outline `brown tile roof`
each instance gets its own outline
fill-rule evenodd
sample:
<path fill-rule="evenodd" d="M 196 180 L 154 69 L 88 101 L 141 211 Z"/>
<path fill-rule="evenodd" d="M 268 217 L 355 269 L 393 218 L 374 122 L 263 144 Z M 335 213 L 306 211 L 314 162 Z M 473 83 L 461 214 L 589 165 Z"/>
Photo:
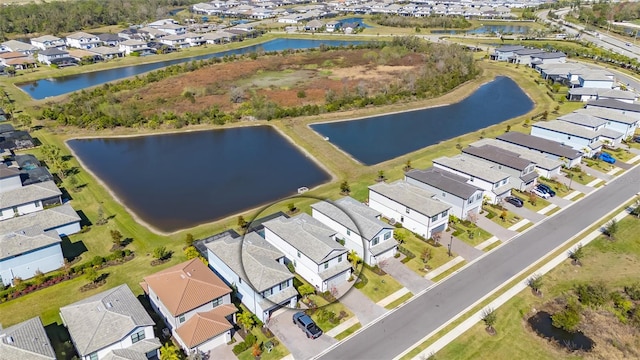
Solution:
<path fill-rule="evenodd" d="M 229 293 L 231 293 L 231 289 L 218 277 L 199 259 L 195 259 L 182 263 L 144 278 L 144 282 L 140 284 L 147 293 L 150 287 L 173 316 L 177 316 L 196 308 L 204 304 Z"/>
<path fill-rule="evenodd" d="M 217 307 L 207 312 L 196 313 L 176 330 L 178 335 L 189 348 L 193 348 L 214 337 L 223 333 L 228 330 L 234 328 L 225 317 L 234 313 L 238 310 L 233 304 L 226 304 Z"/>
<path fill-rule="evenodd" d="M 9 59 L 4 62 L 8 65 L 13 65 L 30 64 L 34 64 L 36 60 L 25 57 L 23 58 L 19 58 Z"/>
<path fill-rule="evenodd" d="M 25 58 L 28 56 L 24 54 L 25 53 L 14 51 L 12 52 L 0 53 L 0 58 L 7 59 L 22 58 L 24 57 Z"/>

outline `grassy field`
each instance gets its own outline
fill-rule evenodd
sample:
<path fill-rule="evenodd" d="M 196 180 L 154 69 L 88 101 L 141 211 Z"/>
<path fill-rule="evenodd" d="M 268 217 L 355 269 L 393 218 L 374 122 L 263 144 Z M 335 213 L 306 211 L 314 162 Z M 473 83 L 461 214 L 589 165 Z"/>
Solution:
<path fill-rule="evenodd" d="M 322 310 L 326 311 L 330 311 L 334 313 L 337 318 L 341 312 L 345 311 L 346 315 L 341 321 L 345 321 L 353 316 L 353 313 L 344 305 L 338 301 L 335 301 L 330 304 L 325 299 L 320 296 L 316 295 L 310 295 L 309 298 L 315 302 L 321 309 L 315 312 L 311 317 L 322 330 L 326 332 L 340 324 L 334 323 L 325 318 L 320 317 Z"/>
<path fill-rule="evenodd" d="M 367 284 L 363 287 L 358 289 L 359 290 L 374 302 L 378 302 L 402 288 L 401 284 L 397 282 L 394 278 L 387 274 L 383 275 L 376 275 L 373 271 L 366 267 L 362 267 L 362 273 L 368 280 Z"/>
<path fill-rule="evenodd" d="M 424 267 L 429 266 L 432 270 L 444 264 L 450 260 L 448 256 L 448 251 L 446 246 L 435 247 L 419 239 L 407 229 L 396 229 L 395 232 L 404 234 L 404 240 L 402 246 L 412 252 L 416 256 L 404 264 L 420 276 L 424 276 L 427 272 Z M 426 264 L 421 257 L 425 250 L 430 251 L 431 257 Z M 448 241 L 448 235 L 444 234 L 443 237 L 442 242 Z"/>
<path fill-rule="evenodd" d="M 496 205 L 486 205 L 482 207 L 488 212 L 481 216 L 487 216 L 488 219 L 490 215 L 489 215 L 488 211 L 495 213 L 495 215 L 489 219 L 503 227 L 508 228 L 522 220 L 520 216 L 510 211 L 505 208 L 500 208 Z"/>
<path fill-rule="evenodd" d="M 616 241 L 611 241 L 602 236 L 595 240 L 584 248 L 586 254 L 581 267 L 572 266 L 568 260 L 543 277 L 544 283 L 543 288 L 544 296 L 540 298 L 533 295 L 530 289 L 526 289 L 497 310 L 498 320 L 496 327 L 498 335 L 492 337 L 487 334 L 482 323 L 476 325 L 435 355 L 439 359 L 529 359 L 534 352 L 536 359 L 583 359 L 582 354 L 572 354 L 560 349 L 551 343 L 541 338 L 531 330 L 526 321 L 535 309 L 539 309 L 546 303 L 568 291 L 577 283 L 592 283 L 599 280 L 606 281 L 610 288 L 627 285 L 637 281 L 640 262 L 640 220 L 628 216 L 620 222 L 620 231 Z M 620 359 L 620 355 L 606 340 L 597 338 L 598 334 L 585 333 L 588 337 L 596 336 L 596 347 L 592 356 L 584 354 L 584 358 Z M 640 339 L 636 338 L 636 345 Z"/>
<path fill-rule="evenodd" d="M 335 337 L 336 340 L 341 340 L 345 338 L 355 332 L 362 327 L 361 323 L 358 323 L 350 327 L 344 331 L 337 335 Z"/>
<path fill-rule="evenodd" d="M 523 201 L 524 207 L 532 211 L 536 212 L 548 206 L 550 202 L 537 196 L 534 198 L 529 195 L 530 194 L 519 190 L 512 190 L 512 194 L 519 198 Z M 534 200 L 535 204 L 530 200 Z"/>
<path fill-rule="evenodd" d="M 445 278 L 456 271 L 460 269 L 468 263 L 465 261 L 461 261 L 461 262 L 452 267 L 446 271 L 431 279 L 433 282 L 437 282 Z"/>
<path fill-rule="evenodd" d="M 571 175 L 572 175 L 572 181 L 580 184 L 585 185 L 596 179 L 594 176 L 589 175 L 583 171 L 579 172 L 567 171 L 569 170 L 562 169 L 561 171 L 566 174 Z"/>
<path fill-rule="evenodd" d="M 459 222 L 452 225 L 453 231 L 454 236 L 472 246 L 475 246 L 485 241 L 492 237 L 492 234 L 474 224 L 466 224 L 462 222 Z"/>
<path fill-rule="evenodd" d="M 569 186 L 551 179 L 548 179 L 538 178 L 538 182 L 546 185 L 556 192 L 556 196 L 559 197 L 564 197 L 574 191 L 570 189 L 569 190 Z"/>

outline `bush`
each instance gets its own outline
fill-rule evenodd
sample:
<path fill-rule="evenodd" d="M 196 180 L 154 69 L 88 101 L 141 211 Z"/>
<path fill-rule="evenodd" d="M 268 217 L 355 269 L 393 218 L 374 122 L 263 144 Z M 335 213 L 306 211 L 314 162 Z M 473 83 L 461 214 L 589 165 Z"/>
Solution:
<path fill-rule="evenodd" d="M 248 348 L 252 346 L 256 343 L 257 339 L 256 336 L 250 333 L 245 337 L 244 343 L 245 342 L 247 346 L 247 348 Z"/>
<path fill-rule="evenodd" d="M 295 268 L 292 262 L 288 262 L 290 263 L 286 263 L 288 264 L 286 265 L 288 269 L 291 273 L 295 273 Z"/>
<path fill-rule="evenodd" d="M 631 300 L 637 301 L 640 300 L 640 282 L 629 286 L 625 286 L 624 289 L 625 293 L 629 296 Z"/>
<path fill-rule="evenodd" d="M 597 307 L 603 306 L 610 298 L 608 289 L 604 283 L 598 283 L 591 285 L 583 284 L 576 286 L 576 292 L 578 296 L 581 303 L 588 306 Z"/>
<path fill-rule="evenodd" d="M 241 342 L 234 346 L 232 350 L 235 355 L 238 355 L 243 352 L 250 348 L 249 347 L 246 343 L 247 342 Z"/>
<path fill-rule="evenodd" d="M 358 278 L 360 279 L 355 283 L 354 287 L 358 289 L 360 289 L 364 287 L 368 282 L 368 278 L 362 273 L 361 272 Z"/>
<path fill-rule="evenodd" d="M 91 260 L 90 265 L 94 267 L 101 266 L 105 261 L 106 260 L 102 257 L 100 256 L 96 256 Z"/>

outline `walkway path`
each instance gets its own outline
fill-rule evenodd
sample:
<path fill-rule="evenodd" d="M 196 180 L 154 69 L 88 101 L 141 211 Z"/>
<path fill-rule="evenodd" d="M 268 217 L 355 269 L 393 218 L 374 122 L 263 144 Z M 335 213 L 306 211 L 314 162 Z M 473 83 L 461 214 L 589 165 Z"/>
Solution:
<path fill-rule="evenodd" d="M 452 244 L 451 251 L 456 254 L 463 258 L 469 262 L 483 255 L 484 252 L 470 245 L 462 240 L 456 237 L 452 237 Z"/>
<path fill-rule="evenodd" d="M 339 334 L 356 324 L 359 323 L 357 316 L 353 316 L 344 322 L 333 328 L 325 333 L 324 335 L 332 337 L 334 337 Z"/>
<path fill-rule="evenodd" d="M 386 309 L 376 304 L 359 290 L 351 287 L 351 289 L 338 299 L 342 303 L 354 313 L 360 321 L 360 323 L 364 326 L 368 324 L 386 312 Z"/>
<path fill-rule="evenodd" d="M 479 250 L 483 250 L 493 244 L 498 241 L 501 241 L 496 237 L 494 236 L 489 239 L 485 241 L 480 244 L 478 244 L 475 248 Z"/>
<path fill-rule="evenodd" d="M 405 287 L 403 287 L 390 295 L 377 302 L 376 304 L 382 307 L 385 307 L 389 304 L 395 301 L 405 295 L 412 293 Z"/>
<path fill-rule="evenodd" d="M 433 282 L 422 277 L 410 269 L 397 258 L 391 258 L 386 260 L 385 260 L 381 266 L 383 270 L 414 294 L 416 294 L 432 285 Z"/>
<path fill-rule="evenodd" d="M 477 225 L 484 229 L 495 236 L 501 241 L 505 241 L 510 239 L 518 233 L 515 231 L 509 230 L 497 224 L 491 220 L 486 218 L 483 214 L 478 217 Z"/>
<path fill-rule="evenodd" d="M 458 264 L 464 261 L 464 258 L 458 256 L 445 264 L 433 270 L 425 275 L 426 280 L 427 279 L 432 279 L 445 272 L 452 268 Z"/>

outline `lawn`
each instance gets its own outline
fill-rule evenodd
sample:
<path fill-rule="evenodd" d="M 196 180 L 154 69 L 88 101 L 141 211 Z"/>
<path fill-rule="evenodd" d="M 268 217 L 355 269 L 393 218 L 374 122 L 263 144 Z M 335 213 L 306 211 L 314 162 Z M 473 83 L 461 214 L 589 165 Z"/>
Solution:
<path fill-rule="evenodd" d="M 497 205 L 488 204 L 483 206 L 483 210 L 488 213 L 485 216 L 496 223 L 506 228 L 508 228 L 522 220 L 519 216 L 508 210 Z"/>
<path fill-rule="evenodd" d="M 357 323 L 339 334 L 335 336 L 335 339 L 339 341 L 347 337 L 362 327 L 361 323 Z"/>
<path fill-rule="evenodd" d="M 541 177 L 539 177 L 538 182 L 546 185 L 556 192 L 556 196 L 559 197 L 563 197 L 573 192 L 573 190 L 569 189 L 569 186 L 559 182 L 559 181 L 553 179 L 549 179 Z"/>
<path fill-rule="evenodd" d="M 431 279 L 433 282 L 437 282 L 445 278 L 451 274 L 465 266 L 467 262 L 465 261 L 461 261 L 461 262 L 455 265 L 446 271 Z"/>
<path fill-rule="evenodd" d="M 532 196 L 528 193 L 518 190 L 513 189 L 512 192 L 513 195 L 519 198 L 523 201 L 524 207 L 532 211 L 536 212 L 543 209 L 549 205 L 550 205 L 550 202 L 535 195 Z"/>
<path fill-rule="evenodd" d="M 595 177 L 587 174 L 583 171 L 579 171 L 579 172 L 571 170 L 564 169 L 560 170 L 567 175 L 566 176 L 571 178 L 572 176 L 572 181 L 574 181 L 580 184 L 585 185 L 596 179 Z"/>
<path fill-rule="evenodd" d="M 615 166 L 598 159 L 594 159 L 584 158 L 583 156 L 582 163 L 585 165 L 589 168 L 605 173 L 615 168 Z M 588 172 L 588 169 L 585 169 L 586 172 Z"/>
<path fill-rule="evenodd" d="M 542 304 L 548 302 L 572 288 L 577 283 L 592 282 L 601 280 L 606 282 L 610 288 L 626 285 L 637 282 L 640 263 L 640 220 L 631 217 L 627 217 L 619 222 L 619 230 L 616 241 L 610 241 L 603 235 L 584 247 L 585 253 L 581 267 L 572 266 L 570 261 L 566 261 L 544 276 L 543 297 L 539 298 L 532 295 L 530 289 L 524 290 L 497 310 L 497 336 L 489 336 L 484 329 L 484 325 L 480 323 L 473 327 L 436 354 L 437 359 L 448 359 L 453 358 L 462 360 L 469 359 L 530 359 L 535 352 L 535 359 L 582 359 L 581 354 L 572 354 L 562 350 L 536 335 L 526 323 L 527 317 L 532 314 L 532 309 L 541 308 Z M 587 358 L 624 358 L 607 344 L 606 340 L 596 338 L 596 347 L 593 355 Z M 593 334 L 586 333 L 590 338 Z M 636 345 L 640 339 L 636 338 Z"/>
<path fill-rule="evenodd" d="M 451 234 L 455 237 L 467 243 L 472 246 L 475 246 L 487 240 L 492 237 L 492 234 L 472 223 L 467 221 L 458 221 L 451 225 L 453 233 Z"/>
<path fill-rule="evenodd" d="M 409 293 L 405 294 L 399 298 L 390 303 L 385 306 L 386 309 L 391 310 L 395 308 L 401 304 L 408 300 L 414 296 L 412 293 Z"/>
<path fill-rule="evenodd" d="M 360 291 L 376 303 L 381 300 L 401 289 L 403 286 L 388 274 L 382 275 L 378 275 L 367 267 L 363 267 L 361 272 L 367 279 L 367 283 L 362 287 L 357 287 Z"/>
<path fill-rule="evenodd" d="M 448 253 L 448 247 L 443 244 L 448 244 L 449 236 L 450 233 L 444 233 L 442 240 L 441 238 L 442 246 L 435 247 L 416 237 L 413 233 L 406 229 L 403 228 L 394 230 L 396 234 L 403 234 L 404 238 L 404 242 L 401 246 L 407 249 L 416 256 L 404 264 L 420 276 L 426 275 L 425 266 L 429 266 L 432 270 L 444 264 L 450 260 Z M 430 251 L 431 257 L 427 263 L 425 264 L 421 257 L 424 251 Z"/>
<path fill-rule="evenodd" d="M 315 313 L 311 315 L 312 318 L 321 329 L 326 332 L 340 324 L 338 323 L 333 323 L 326 317 L 324 312 L 333 312 L 337 318 L 343 310 L 346 314 L 341 321 L 343 322 L 352 317 L 353 313 L 344 305 L 338 301 L 330 303 L 319 295 L 310 295 L 309 298 L 316 303 L 319 309 Z"/>
<path fill-rule="evenodd" d="M 613 149 L 608 149 L 604 151 L 606 152 L 613 156 L 617 161 L 628 162 L 628 161 L 636 156 L 636 154 L 629 151 L 629 150 L 618 147 L 619 148 Z"/>
<path fill-rule="evenodd" d="M 263 334 L 260 328 L 254 327 L 250 332 L 257 337 L 256 343 L 261 344 L 262 353 L 259 359 L 268 360 L 274 360 L 281 359 L 291 353 L 289 351 L 280 341 L 279 342 L 275 336 L 271 338 L 267 338 L 265 334 Z M 251 348 L 241 353 L 237 356 L 239 360 L 254 360 L 255 358 L 252 353 L 253 349 Z M 277 341 L 277 346 L 274 346 L 271 351 L 267 351 L 264 345 L 271 340 L 272 344 Z"/>
<path fill-rule="evenodd" d="M 494 249 L 503 243 L 499 240 L 491 244 L 482 250 L 485 252 L 488 252 Z"/>

